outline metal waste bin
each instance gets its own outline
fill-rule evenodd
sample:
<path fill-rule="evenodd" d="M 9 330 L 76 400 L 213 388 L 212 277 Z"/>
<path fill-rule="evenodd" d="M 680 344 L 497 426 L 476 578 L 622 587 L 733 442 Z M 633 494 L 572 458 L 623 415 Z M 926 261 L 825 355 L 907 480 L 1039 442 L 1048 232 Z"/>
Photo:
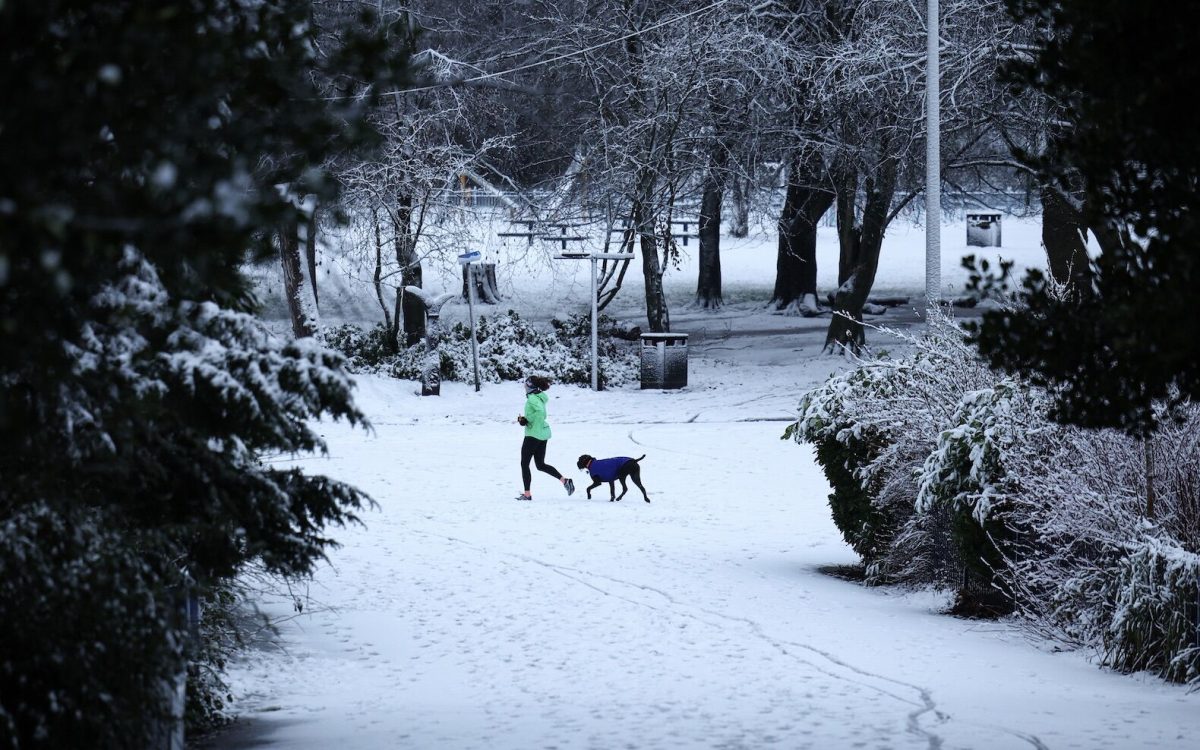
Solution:
<path fill-rule="evenodd" d="M 642 389 L 679 389 L 687 386 L 688 364 L 688 333 L 641 333 L 641 363 L 640 380 Z"/>
<path fill-rule="evenodd" d="M 967 245 L 983 247 L 1001 247 L 1001 213 L 966 213 Z"/>

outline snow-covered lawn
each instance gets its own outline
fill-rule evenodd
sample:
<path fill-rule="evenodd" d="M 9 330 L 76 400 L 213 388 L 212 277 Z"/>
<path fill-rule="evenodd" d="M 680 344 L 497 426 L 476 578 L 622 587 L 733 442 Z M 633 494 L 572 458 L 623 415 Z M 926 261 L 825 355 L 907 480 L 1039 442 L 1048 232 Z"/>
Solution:
<path fill-rule="evenodd" d="M 469 226 L 461 249 L 479 249 L 486 260 L 496 263 L 499 289 L 506 303 L 532 319 L 546 319 L 555 314 L 586 309 L 590 275 L 587 262 L 551 259 L 558 245 L 527 245 L 523 238 L 501 240 L 494 235 L 512 227 L 498 215 Z M 322 320 L 333 323 L 351 322 L 372 326 L 383 317 L 371 285 L 374 259 L 349 250 L 350 240 L 334 234 L 329 241 L 338 245 L 344 255 L 322 252 L 319 276 Z M 1040 243 L 1040 222 L 1035 219 L 1004 217 L 1002 248 L 967 247 L 963 222 L 948 223 L 942 228 L 941 277 L 945 297 L 960 297 L 969 274 L 960 263 L 969 253 L 995 264 L 1002 260 L 1012 261 L 1018 276 L 1027 268 L 1046 266 Z M 741 314 L 761 309 L 774 288 L 777 236 L 756 226 L 748 238 L 721 237 L 721 264 L 725 302 Z M 882 297 L 911 296 L 914 300 L 925 294 L 924 228 L 897 220 L 888 230 L 879 264 L 873 295 Z M 695 297 L 698 263 L 698 246 L 695 239 L 680 248 L 678 263 L 667 268 L 663 282 L 674 322 Z M 640 261 L 630 263 L 621 292 L 606 312 L 620 318 L 644 321 L 644 284 Z M 461 291 L 461 271 L 452 252 L 430 257 L 423 258 L 424 286 L 433 293 Z M 836 229 L 832 226 L 819 229 L 817 250 L 818 290 L 822 296 L 836 290 L 839 252 Z M 255 271 L 263 282 L 259 291 L 271 315 L 287 317 L 275 263 Z M 467 304 L 455 301 L 443 308 L 442 321 L 448 325 L 467 319 Z M 590 240 L 573 249 L 600 249 L 598 229 L 592 228 Z M 386 291 L 386 299 L 391 305 L 392 291 Z"/>
<path fill-rule="evenodd" d="M 632 495 L 610 504 L 603 486 L 589 502 L 580 490 L 570 498 L 545 475 L 534 475 L 534 503 L 517 503 L 519 428 L 512 422 L 523 395 L 516 384 L 473 390 L 451 383 L 442 399 L 420 399 L 407 383 L 364 377 L 359 397 L 375 424 L 374 435 L 330 426 L 331 457 L 304 465 L 357 483 L 380 503 L 363 528 L 342 532 L 344 545 L 313 583 L 308 611 L 286 624 L 281 652 L 260 655 L 234 672 L 247 722 L 217 746 L 324 749 L 440 748 L 935 747 L 1194 747 L 1197 697 L 1155 680 L 1104 673 L 1074 654 L 1045 653 L 1005 624 L 958 620 L 938 613 L 944 602 L 933 595 L 868 590 L 822 571 L 856 561 L 829 520 L 826 484 L 809 451 L 778 438 L 795 392 L 792 367 L 711 367 L 701 362 L 686 393 L 629 390 L 599 394 L 572 387 L 552 388 L 550 462 L 573 476 L 576 455 L 642 455 L 650 506 Z M 759 373 L 754 382 L 738 383 L 728 373 Z"/>
<path fill-rule="evenodd" d="M 518 502 L 521 386 L 444 384 L 441 398 L 419 398 L 412 382 L 360 377 L 358 401 L 375 426 L 372 433 L 329 424 L 330 458 L 300 460 L 305 469 L 353 482 L 380 505 L 365 515 L 366 527 L 337 531 L 343 546 L 315 576 L 305 612 L 284 622 L 279 648 L 255 653 L 231 674 L 243 722 L 209 743 L 216 748 L 379 750 L 394 748 L 874 748 L 1193 748 L 1200 728 L 1199 696 L 1151 678 L 1104 673 L 1076 653 L 1056 653 L 1023 637 L 1011 624 L 960 620 L 940 613 L 947 602 L 935 594 L 868 589 L 830 574 L 829 568 L 857 562 L 829 519 L 826 482 L 808 449 L 779 439 L 802 393 L 845 362 L 817 355 L 827 320 L 783 318 L 736 305 L 720 314 L 680 313 L 676 328 L 694 333 L 689 388 L 679 392 L 641 391 L 635 386 L 598 394 L 568 385 L 551 388 L 549 461 L 581 487 L 571 498 L 550 477 L 535 473 L 533 503 Z M 574 459 L 584 452 L 599 456 L 647 454 L 642 475 L 653 503 L 644 503 L 634 487 L 621 503 L 608 503 L 606 484 L 588 501 Z M 774 256 L 760 249 L 758 278 L 768 285 Z M 288 616 L 291 603 L 281 597 L 264 605 L 273 615 Z M 920 287 L 916 270 L 897 287 Z M 731 261 L 733 280 L 751 272 Z"/>

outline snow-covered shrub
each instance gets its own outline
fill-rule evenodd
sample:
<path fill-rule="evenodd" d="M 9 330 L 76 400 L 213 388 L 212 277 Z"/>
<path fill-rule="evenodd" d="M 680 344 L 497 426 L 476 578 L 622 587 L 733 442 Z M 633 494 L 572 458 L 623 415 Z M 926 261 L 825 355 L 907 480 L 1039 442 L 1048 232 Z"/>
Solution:
<path fill-rule="evenodd" d="M 532 325 L 511 309 L 493 316 L 481 316 L 476 325 L 481 374 L 481 378 L 494 382 L 521 380 L 531 373 L 546 373 L 555 380 L 564 381 L 564 373 L 570 369 L 572 353 L 552 332 L 542 330 Z M 458 323 L 451 331 L 443 345 L 443 375 L 448 379 L 464 381 L 472 378 L 472 365 L 469 326 Z"/>
<path fill-rule="evenodd" d="M 1124 672 L 1150 671 L 1176 682 L 1200 682 L 1200 556 L 1158 538 L 1151 536 L 1128 545 L 1105 580 L 1105 597 L 1113 608 L 1113 615 L 1105 633 L 1104 642 L 1106 663 Z"/>
<path fill-rule="evenodd" d="M 1004 564 L 1005 552 L 1021 533 L 1008 513 L 1010 496 L 1019 490 L 1018 478 L 1005 466 L 1029 447 L 1032 429 L 1054 429 L 1045 424 L 1049 401 L 1008 377 L 992 387 L 964 394 L 950 422 L 954 425 L 939 432 L 935 447 L 925 460 L 918 483 L 917 511 L 924 514 L 941 507 L 950 517 L 952 536 L 959 550 L 964 572 L 955 609 L 960 612 L 1000 612 L 1010 610 L 1010 601 L 995 575 Z"/>
<path fill-rule="evenodd" d="M 800 404 L 800 420 L 785 431 L 784 437 L 814 444 L 817 458 L 833 490 L 829 502 L 834 522 L 846 541 L 869 565 L 877 559 L 896 530 L 898 519 L 891 517 L 873 501 L 876 494 L 864 472 L 878 457 L 887 436 L 855 420 L 857 399 L 889 391 L 889 369 L 865 366 L 847 373 L 831 377 L 825 384 L 805 395 Z"/>
<path fill-rule="evenodd" d="M 513 309 L 491 316 L 482 316 L 477 320 L 476 333 L 481 380 L 495 383 L 522 379 L 531 373 L 540 373 L 560 383 L 589 384 L 591 378 L 590 319 L 583 317 L 572 318 L 547 332 L 524 320 Z M 426 351 L 424 343 L 387 355 L 381 325 L 367 333 L 353 326 L 342 326 L 326 334 L 327 343 L 347 357 L 352 369 L 359 372 L 382 372 L 401 379 L 419 379 Z M 629 344 L 611 336 L 601 336 L 598 341 L 599 375 L 602 385 L 620 385 L 636 379 L 639 373 L 636 349 Z M 446 332 L 438 347 L 443 380 L 466 382 L 474 378 L 469 326 L 459 323 Z"/>
<path fill-rule="evenodd" d="M 388 339 L 392 334 L 382 323 L 366 330 L 352 324 L 322 328 L 321 333 L 325 345 L 347 357 L 347 368 L 353 372 L 374 372 L 388 365 L 396 355 L 396 347 L 394 343 L 389 345 Z"/>
<path fill-rule="evenodd" d="M 1084 429 L 1051 422 L 1053 396 L 1036 385 L 990 371 L 964 342 L 957 326 L 936 316 L 905 357 L 863 360 L 856 370 L 833 377 L 802 399 L 799 419 L 784 436 L 812 443 L 834 491 L 830 504 L 844 537 L 867 562 L 868 582 L 897 581 L 932 584 L 957 590 L 959 611 L 993 613 L 1011 607 L 1025 628 L 1063 643 L 1091 649 L 1103 663 L 1125 671 L 1146 669 L 1176 681 L 1200 681 L 1200 407 L 1184 403 L 1162 411 L 1158 432 L 1144 439 L 1111 430 Z"/>
<path fill-rule="evenodd" d="M 835 493 L 831 498 L 835 519 L 848 542 L 864 557 L 870 583 L 903 582 L 955 586 L 962 580 L 961 562 L 951 534 L 948 506 L 938 505 L 917 514 L 918 477 L 942 430 L 953 426 L 957 403 L 964 393 L 991 385 L 997 379 L 964 344 L 962 331 L 950 318 L 934 310 L 928 328 L 919 336 L 898 336 L 912 351 L 905 357 L 864 359 L 854 371 L 834 376 L 802 399 L 799 420 L 786 434 L 801 442 L 813 443 Z"/>
<path fill-rule="evenodd" d="M 597 339 L 598 373 L 601 387 L 621 385 L 637 381 L 640 376 L 640 360 L 637 342 L 639 328 L 625 325 L 607 315 L 599 314 L 597 323 L 598 333 Z M 558 339 L 569 347 L 574 357 L 571 372 L 563 374 L 561 381 L 585 385 L 591 384 L 591 361 L 590 314 L 578 314 L 567 318 L 552 320 Z"/>
<path fill-rule="evenodd" d="M 1012 592 L 1024 623 L 1039 634 L 1096 651 L 1103 663 L 1123 670 L 1148 669 L 1169 679 L 1197 681 L 1196 651 L 1187 651 L 1188 640 L 1182 636 L 1184 620 L 1200 623 L 1200 589 L 1196 589 L 1196 556 L 1200 549 L 1196 520 L 1200 502 L 1200 410 L 1190 405 L 1162 424 L 1156 435 L 1146 440 L 1111 430 L 1085 430 L 1054 425 L 1054 431 L 1038 430 L 1022 454 L 1007 457 L 1009 466 L 1021 473 L 1021 491 L 1011 495 L 1010 518 L 1029 532 L 1008 557 L 1002 574 L 1004 587 Z M 1193 626 L 1190 644 L 1196 646 L 1197 631 Z"/>

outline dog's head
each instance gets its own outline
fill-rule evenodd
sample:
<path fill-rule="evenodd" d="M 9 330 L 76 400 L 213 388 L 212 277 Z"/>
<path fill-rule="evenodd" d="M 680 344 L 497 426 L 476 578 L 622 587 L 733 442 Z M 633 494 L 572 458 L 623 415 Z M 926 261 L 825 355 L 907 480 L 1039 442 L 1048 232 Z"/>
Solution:
<path fill-rule="evenodd" d="M 587 454 L 584 454 L 579 456 L 577 463 L 577 468 L 580 470 L 585 470 L 590 462 L 591 462 L 595 459 L 593 457 Z"/>

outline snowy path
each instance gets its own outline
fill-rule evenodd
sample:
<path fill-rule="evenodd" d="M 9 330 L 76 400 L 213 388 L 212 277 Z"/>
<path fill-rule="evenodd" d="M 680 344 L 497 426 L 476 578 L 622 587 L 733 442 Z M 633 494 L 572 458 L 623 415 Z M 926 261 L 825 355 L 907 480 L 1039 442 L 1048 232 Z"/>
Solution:
<path fill-rule="evenodd" d="M 376 425 L 375 435 L 330 426 L 331 458 L 305 462 L 309 468 L 354 481 L 380 503 L 363 528 L 341 533 L 344 544 L 313 583 L 311 609 L 285 628 L 285 654 L 263 655 L 234 673 L 247 723 L 217 740 L 213 747 L 363 750 L 390 748 L 1079 748 L 1188 747 L 1198 725 L 1195 697 L 1156 682 L 1102 673 L 1075 655 L 1041 653 L 1003 625 L 962 621 L 934 613 L 941 602 L 928 595 L 899 595 L 863 588 L 819 572 L 821 567 L 855 561 L 828 519 L 825 482 L 807 449 L 779 440 L 783 422 L 746 421 L 785 417 L 796 392 L 775 381 L 728 392 L 718 384 L 705 388 L 702 365 L 696 391 L 673 394 L 627 391 L 599 395 L 567 386 L 552 390 L 550 462 L 573 477 L 575 455 L 648 454 L 643 475 L 653 504 L 632 495 L 609 504 L 605 485 L 588 501 L 580 490 L 570 499 L 548 476 L 534 475 L 534 503 L 516 502 L 519 386 L 492 386 L 479 395 L 452 383 L 453 398 L 419 400 L 396 381 L 364 379 L 361 399 Z"/>

